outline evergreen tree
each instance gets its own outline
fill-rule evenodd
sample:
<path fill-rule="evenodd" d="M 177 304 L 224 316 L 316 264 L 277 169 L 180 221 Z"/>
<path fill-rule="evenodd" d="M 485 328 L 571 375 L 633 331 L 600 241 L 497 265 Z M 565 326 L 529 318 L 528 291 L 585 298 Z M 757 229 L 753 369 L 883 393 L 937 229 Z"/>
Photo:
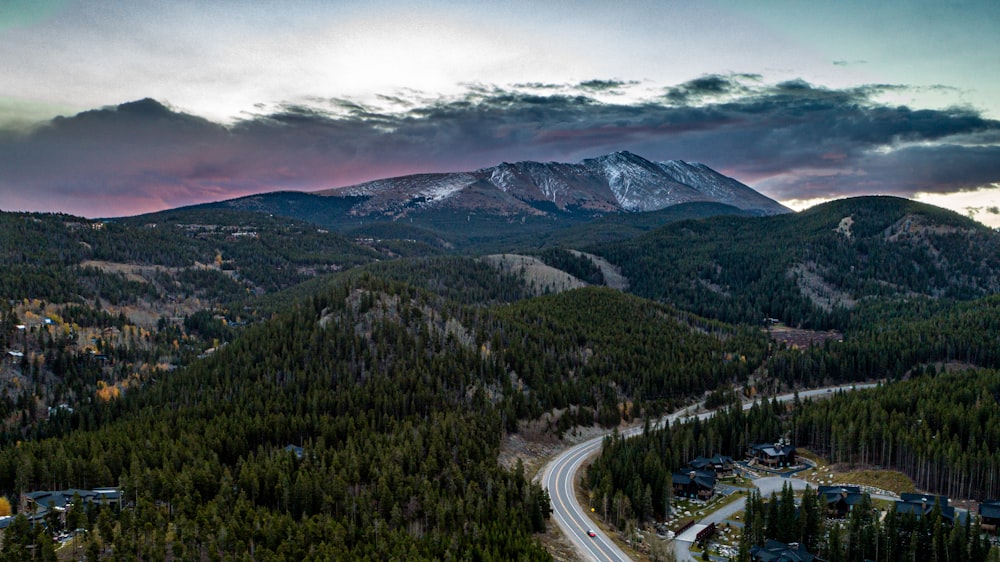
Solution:
<path fill-rule="evenodd" d="M 809 552 L 816 553 L 819 547 L 822 536 L 822 532 L 823 516 L 816 492 L 808 484 L 803 493 L 802 497 L 799 522 L 799 535 L 798 542 L 806 547 Z"/>
<path fill-rule="evenodd" d="M 825 547 L 824 551 L 827 562 L 847 562 L 848 560 L 845 555 L 843 542 L 841 525 L 838 523 L 833 523 L 829 528 L 827 534 Z"/>

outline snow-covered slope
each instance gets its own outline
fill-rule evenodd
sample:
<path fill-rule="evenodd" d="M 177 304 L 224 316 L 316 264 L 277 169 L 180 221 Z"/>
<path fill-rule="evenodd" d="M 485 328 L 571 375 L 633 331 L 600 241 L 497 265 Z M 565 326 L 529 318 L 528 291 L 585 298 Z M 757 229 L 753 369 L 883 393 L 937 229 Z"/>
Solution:
<path fill-rule="evenodd" d="M 774 214 L 791 211 L 790 210 L 733 178 L 724 175 L 700 163 L 691 163 L 678 160 L 657 163 L 659 167 L 666 173 L 674 178 L 677 182 L 696 187 L 701 194 L 715 201 L 746 209 L 751 208 L 772 209 Z"/>
<path fill-rule="evenodd" d="M 680 161 L 652 162 L 629 152 L 617 152 L 575 164 L 530 162 L 506 163 L 470 172 L 414 175 L 375 181 L 320 193 L 324 195 L 347 196 L 367 196 L 367 200 L 355 210 L 355 214 L 365 215 L 375 213 L 402 216 L 420 209 L 441 208 L 478 209 L 498 214 L 546 213 L 542 209 L 567 211 L 612 212 L 621 211 L 632 212 L 653 211 L 679 204 L 700 201 L 722 203 L 762 214 L 776 214 L 790 212 L 787 208 L 747 186 L 704 165 Z"/>

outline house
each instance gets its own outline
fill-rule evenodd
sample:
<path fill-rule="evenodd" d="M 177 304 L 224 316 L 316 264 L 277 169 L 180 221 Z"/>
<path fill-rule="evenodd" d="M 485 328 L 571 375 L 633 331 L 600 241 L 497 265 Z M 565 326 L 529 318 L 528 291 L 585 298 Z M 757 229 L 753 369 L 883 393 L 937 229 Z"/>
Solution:
<path fill-rule="evenodd" d="M 859 486 L 826 486 L 820 485 L 817 492 L 821 505 L 826 506 L 827 517 L 841 518 L 845 517 L 851 510 L 856 505 L 864 498 Z"/>
<path fill-rule="evenodd" d="M 116 488 L 102 488 L 93 490 L 73 489 L 54 491 L 38 491 L 25 493 L 21 495 L 18 512 L 25 515 L 31 522 L 43 520 L 50 511 L 54 511 L 63 519 L 66 511 L 73 501 L 74 496 L 78 495 L 84 504 L 105 505 L 117 505 L 120 509 L 121 495 L 120 490 Z"/>
<path fill-rule="evenodd" d="M 900 497 L 901 499 L 896 502 L 895 512 L 898 514 L 912 514 L 917 518 L 930 514 L 936 506 L 940 509 L 941 517 L 950 524 L 954 524 L 956 517 L 956 511 L 954 507 L 949 505 L 949 499 L 945 496 L 936 496 L 928 494 L 904 493 Z"/>
<path fill-rule="evenodd" d="M 799 544 L 794 548 L 784 543 L 773 540 L 768 540 L 764 546 L 755 546 L 751 548 L 751 560 L 762 562 L 823 562 L 820 558 L 808 552 L 803 545 Z"/>
<path fill-rule="evenodd" d="M 672 473 L 673 493 L 675 497 L 682 497 L 695 499 L 708 500 L 713 496 L 716 479 L 715 473 L 711 471 L 705 471 L 691 470 L 687 472 L 676 472 Z"/>
<path fill-rule="evenodd" d="M 729 476 L 733 474 L 735 463 L 732 457 L 717 454 L 708 458 L 700 456 L 689 462 L 689 466 L 696 470 L 712 470 L 719 477 Z"/>
<path fill-rule="evenodd" d="M 748 454 L 751 462 L 755 462 L 770 468 L 779 468 L 790 467 L 796 463 L 796 448 L 782 439 L 775 443 L 767 443 L 751 445 Z"/>
<path fill-rule="evenodd" d="M 981 502 L 979 505 L 979 514 L 981 521 L 981 526 L 984 531 L 995 533 L 1000 525 L 1000 501 L 995 500 Z"/>

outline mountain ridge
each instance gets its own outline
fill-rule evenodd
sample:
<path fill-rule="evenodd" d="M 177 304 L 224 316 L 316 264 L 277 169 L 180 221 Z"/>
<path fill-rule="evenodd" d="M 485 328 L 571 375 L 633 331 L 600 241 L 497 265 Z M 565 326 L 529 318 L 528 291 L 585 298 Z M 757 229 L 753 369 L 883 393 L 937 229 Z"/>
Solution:
<path fill-rule="evenodd" d="M 608 213 L 615 212 L 649 212 L 687 202 L 719 202 L 761 215 L 786 214 L 789 209 L 749 187 L 702 164 L 674 160 L 654 162 L 627 151 L 620 151 L 571 164 L 556 162 L 503 162 L 494 166 L 466 172 L 417 174 L 381 179 L 345 187 L 316 191 L 317 195 L 337 197 L 368 197 L 367 201 L 355 206 L 351 212 L 354 216 L 390 215 L 395 219 L 406 217 L 428 208 L 446 208 L 484 210 L 499 214 L 549 215 L 551 206 L 560 212 Z"/>
<path fill-rule="evenodd" d="M 915 297 L 966 300 L 985 297 L 1000 290 L 1000 236 L 996 231 L 952 211 L 901 198 L 886 196 L 866 196 L 831 201 L 794 214 L 754 218 L 720 215 L 698 221 L 677 221 L 633 238 L 581 249 L 601 256 L 622 269 L 634 294 L 669 303 L 696 314 L 735 323 L 759 323 L 764 318 L 777 318 L 792 325 L 821 329 L 845 328 L 850 321 L 850 313 L 861 303 L 880 298 L 898 299 Z"/>

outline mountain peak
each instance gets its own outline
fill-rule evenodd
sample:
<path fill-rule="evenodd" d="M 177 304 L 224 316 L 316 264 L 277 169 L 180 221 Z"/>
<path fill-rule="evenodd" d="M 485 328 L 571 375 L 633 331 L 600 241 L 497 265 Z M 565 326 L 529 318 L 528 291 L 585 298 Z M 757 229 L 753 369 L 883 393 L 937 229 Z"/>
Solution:
<path fill-rule="evenodd" d="M 619 151 L 573 163 L 523 161 L 515 163 L 506 162 L 469 172 L 446 174 L 424 174 L 394 178 L 323 192 L 327 195 L 364 194 L 371 198 L 355 214 L 384 213 L 386 208 L 396 209 L 397 217 L 406 216 L 425 208 L 448 208 L 468 210 L 483 210 L 484 201 L 490 201 L 488 212 L 502 215 L 545 214 L 552 211 L 598 213 L 655 211 L 678 204 L 694 202 L 717 202 L 762 215 L 786 213 L 789 209 L 732 178 L 723 175 L 702 164 L 692 164 L 678 160 L 656 163 L 628 151 Z M 497 196 L 487 195 L 491 188 Z"/>
<path fill-rule="evenodd" d="M 618 151 L 586 160 L 582 161 L 585 163 L 591 161 L 599 162 L 603 164 L 609 164 L 607 163 L 618 164 L 626 163 L 628 164 L 653 165 L 652 162 L 640 156 L 628 151 Z"/>

